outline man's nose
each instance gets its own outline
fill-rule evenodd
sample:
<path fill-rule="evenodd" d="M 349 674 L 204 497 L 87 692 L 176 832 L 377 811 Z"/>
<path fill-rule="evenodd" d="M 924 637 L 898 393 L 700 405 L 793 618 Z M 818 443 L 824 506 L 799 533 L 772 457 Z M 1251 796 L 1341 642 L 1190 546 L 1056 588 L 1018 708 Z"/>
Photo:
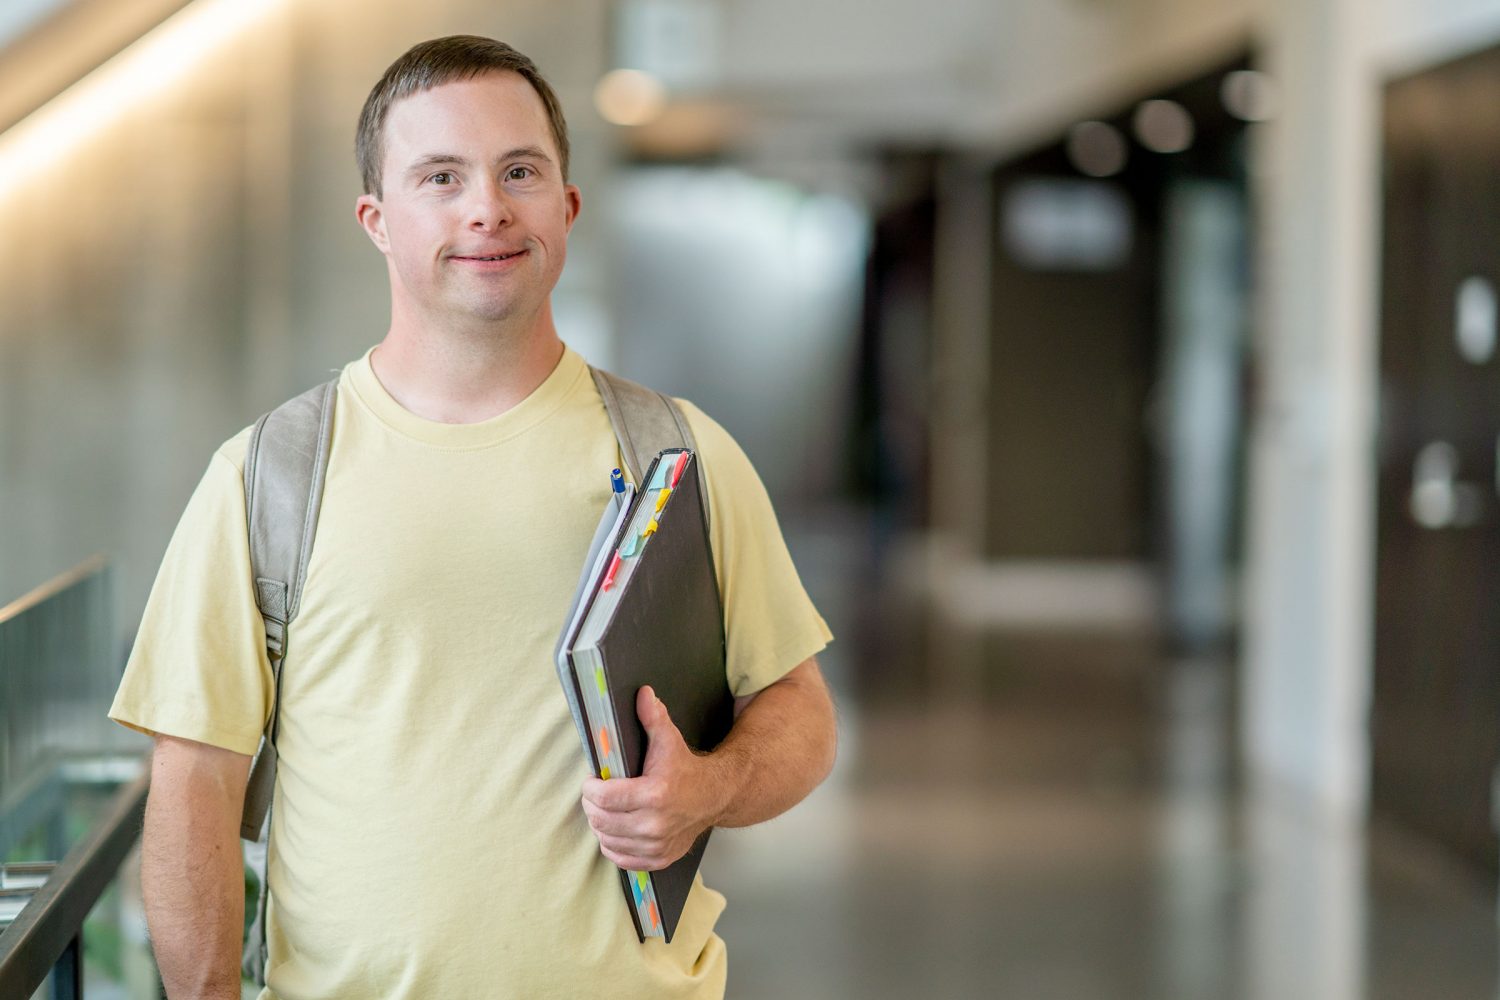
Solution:
<path fill-rule="evenodd" d="M 506 193 L 500 184 L 491 180 L 475 186 L 468 207 L 470 228 L 481 230 L 493 230 L 510 222 L 512 218 L 512 210 Z"/>

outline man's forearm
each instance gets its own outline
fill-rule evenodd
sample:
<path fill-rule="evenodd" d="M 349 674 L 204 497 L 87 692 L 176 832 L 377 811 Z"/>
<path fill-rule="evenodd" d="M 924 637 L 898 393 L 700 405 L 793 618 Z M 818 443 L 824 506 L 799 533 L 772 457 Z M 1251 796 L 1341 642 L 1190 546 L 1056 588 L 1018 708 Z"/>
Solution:
<path fill-rule="evenodd" d="M 810 661 L 795 676 L 764 689 L 740 712 L 727 738 L 705 759 L 712 764 L 722 804 L 712 825 L 726 827 L 744 827 L 772 819 L 800 801 L 830 773 L 836 752 L 836 727 L 833 703 L 820 676 Z"/>
<path fill-rule="evenodd" d="M 238 831 L 239 799 L 244 786 L 195 760 L 190 754 L 159 750 L 153 760 L 153 783 L 146 811 L 142 858 L 142 887 L 154 951 L 169 1000 L 240 1000 L 240 959 L 244 912 L 244 878 Z"/>

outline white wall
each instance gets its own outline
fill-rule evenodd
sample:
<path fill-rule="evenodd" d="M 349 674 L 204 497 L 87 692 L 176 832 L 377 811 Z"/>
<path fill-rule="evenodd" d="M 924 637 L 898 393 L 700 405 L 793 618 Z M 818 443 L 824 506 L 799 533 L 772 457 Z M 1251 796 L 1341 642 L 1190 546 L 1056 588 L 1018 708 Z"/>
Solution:
<path fill-rule="evenodd" d="M 1372 54 L 1377 70 L 1383 74 L 1404 75 L 1422 67 L 1440 63 L 1475 50 L 1487 48 L 1500 41 L 1500 3 L 1495 0 L 1378 0 Z"/>
<path fill-rule="evenodd" d="M 172 528 L 215 447 L 268 408 L 363 352 L 386 332 L 389 301 L 383 261 L 353 221 L 359 182 L 352 155 L 354 127 L 364 96 L 387 65 L 413 42 L 445 33 L 474 32 L 504 38 L 532 56 L 557 87 L 574 126 L 574 178 L 592 192 L 614 154 L 587 102 L 605 60 L 603 0 L 427 0 L 420 4 L 372 4 L 354 0 L 265 0 L 253 6 L 232 0 L 227 6 L 252 19 L 219 42 L 179 41 L 146 68 L 163 86 L 117 107 L 106 94 L 63 119 L 52 109 L 36 119 L 54 130 L 42 141 L 20 141 L 24 126 L 0 136 L 0 574 L 0 605 L 101 550 L 116 559 L 121 626 L 135 622 Z M 604 295 L 598 223 L 586 211 L 570 242 L 570 262 L 558 298 L 571 301 Z M 206 57 L 176 72 L 168 64 L 201 48 Z"/>

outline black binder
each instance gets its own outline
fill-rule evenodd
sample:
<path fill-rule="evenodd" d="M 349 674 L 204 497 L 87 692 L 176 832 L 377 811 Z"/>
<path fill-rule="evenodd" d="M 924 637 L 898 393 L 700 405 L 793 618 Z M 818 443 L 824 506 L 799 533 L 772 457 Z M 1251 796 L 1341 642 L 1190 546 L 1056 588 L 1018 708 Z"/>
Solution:
<path fill-rule="evenodd" d="M 723 618 L 696 459 L 689 450 L 662 451 L 646 474 L 616 549 L 627 553 L 633 545 L 632 528 L 644 514 L 638 510 L 641 504 L 656 505 L 658 490 L 651 488 L 672 471 L 678 471 L 676 485 L 655 517 L 658 525 L 634 557 L 635 563 L 605 616 L 596 619 L 603 577 L 589 582 L 588 603 L 577 637 L 598 636 L 586 644 L 602 662 L 607 695 L 618 724 L 620 751 L 627 777 L 640 776 L 646 753 L 646 734 L 635 712 L 637 692 L 651 685 L 690 748 L 711 752 L 726 736 L 733 721 L 733 698 L 726 681 Z M 655 891 L 664 939 L 671 941 L 712 830 L 704 831 L 685 855 L 665 869 L 647 874 Z M 643 942 L 645 937 L 625 870 L 619 873 L 630 913 Z M 585 646 L 567 645 L 576 705 L 584 702 L 574 658 Z M 587 749 L 596 775 L 600 773 L 600 753 L 590 738 Z M 680 456 L 686 456 L 682 470 L 674 470 Z"/>

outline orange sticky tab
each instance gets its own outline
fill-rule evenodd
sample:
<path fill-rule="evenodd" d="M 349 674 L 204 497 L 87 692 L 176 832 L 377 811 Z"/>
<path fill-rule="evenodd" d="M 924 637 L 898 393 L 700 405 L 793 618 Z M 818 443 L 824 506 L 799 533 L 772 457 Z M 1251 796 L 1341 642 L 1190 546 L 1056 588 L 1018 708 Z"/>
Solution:
<path fill-rule="evenodd" d="M 599 728 L 599 741 L 601 753 L 606 756 L 610 753 L 607 729 L 604 727 Z"/>
<path fill-rule="evenodd" d="M 649 903 L 649 912 L 653 930 L 659 925 L 659 920 L 655 901 Z"/>

